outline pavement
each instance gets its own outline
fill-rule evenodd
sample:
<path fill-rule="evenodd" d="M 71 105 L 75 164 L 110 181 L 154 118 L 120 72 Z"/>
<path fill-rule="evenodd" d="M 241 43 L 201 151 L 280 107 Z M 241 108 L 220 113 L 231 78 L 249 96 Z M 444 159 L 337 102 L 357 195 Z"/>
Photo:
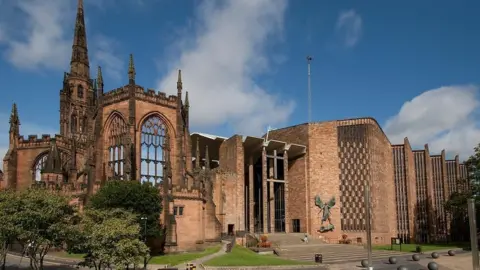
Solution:
<path fill-rule="evenodd" d="M 6 260 L 6 269 L 10 270 L 19 269 L 31 269 L 30 266 L 30 262 L 29 258 L 16 255 L 8 254 Z M 47 270 L 54 270 L 52 269 L 59 270 L 67 270 L 78 269 L 85 270 L 88 268 L 77 268 L 69 262 L 65 261 L 66 262 L 58 262 L 60 261 L 55 262 L 48 260 L 44 260 L 44 269 Z"/>
<path fill-rule="evenodd" d="M 405 266 L 410 270 L 426 270 L 429 262 L 434 261 L 438 263 L 439 269 L 446 270 L 472 270 L 472 264 L 471 253 L 467 252 L 459 252 L 454 256 L 448 256 L 445 252 L 441 252 L 438 259 L 431 258 L 430 253 L 421 255 L 420 261 L 416 262 L 411 260 L 411 254 L 403 256 L 396 256 L 398 260 L 396 264 L 389 264 L 387 258 L 373 260 L 373 270 L 396 270 L 401 265 Z M 281 267 L 282 270 L 340 270 L 366 269 L 360 266 L 360 261 L 355 262 L 350 262 L 330 264 L 320 264 L 317 266 L 305 266 L 301 268 L 295 267 Z M 86 270 L 89 268 L 77 268 L 74 260 L 56 257 L 46 257 L 44 264 L 46 270 L 54 269 L 63 270 L 71 270 L 75 269 Z M 29 264 L 29 259 L 21 256 L 9 254 L 7 257 L 7 269 L 11 270 L 18 269 L 30 269 Z M 197 269 L 203 269 L 202 263 L 214 257 L 223 255 L 225 252 L 223 248 L 222 250 L 216 253 L 196 260 L 191 262 L 197 265 Z M 157 270 L 165 267 L 158 265 L 149 265 L 149 269 Z M 174 267 L 180 269 L 186 269 L 186 265 L 182 264 Z M 272 267 L 253 267 L 257 270 L 268 269 Z M 226 267 L 221 270 L 232 269 L 240 269 L 236 267 Z M 242 269 L 246 269 L 244 266 Z"/>

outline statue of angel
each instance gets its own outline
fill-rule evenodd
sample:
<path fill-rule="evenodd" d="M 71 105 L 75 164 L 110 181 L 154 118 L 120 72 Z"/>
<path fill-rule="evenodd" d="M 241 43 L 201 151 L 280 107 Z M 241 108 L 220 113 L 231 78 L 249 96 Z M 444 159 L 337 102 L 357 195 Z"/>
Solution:
<path fill-rule="evenodd" d="M 320 196 L 317 195 L 315 198 L 315 205 L 320 208 L 320 212 L 322 212 L 321 226 L 319 231 L 322 232 L 331 231 L 334 229 L 334 225 L 331 222 L 330 213 L 331 215 L 330 209 L 334 206 L 336 202 L 335 197 L 333 197 L 326 203 L 325 203 L 321 200 Z M 326 220 L 329 224 L 326 226 L 323 225 Z"/>

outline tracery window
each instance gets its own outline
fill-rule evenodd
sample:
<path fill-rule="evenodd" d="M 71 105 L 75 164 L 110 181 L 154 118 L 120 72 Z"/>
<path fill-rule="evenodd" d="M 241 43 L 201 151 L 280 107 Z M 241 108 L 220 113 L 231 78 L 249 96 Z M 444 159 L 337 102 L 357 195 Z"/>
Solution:
<path fill-rule="evenodd" d="M 78 98 L 83 98 L 84 94 L 84 90 L 83 86 L 79 84 L 77 87 L 77 94 Z"/>
<path fill-rule="evenodd" d="M 43 169 L 45 168 L 48 156 L 48 152 L 44 152 L 46 153 L 41 154 L 38 156 L 36 161 L 32 168 L 32 179 L 35 181 L 41 181 L 41 174 Z M 70 157 L 67 152 L 60 151 L 60 155 L 62 163 L 62 168 L 70 161 Z"/>
<path fill-rule="evenodd" d="M 75 112 L 73 114 L 72 112 L 70 124 L 71 126 L 71 133 L 76 133 L 77 131 L 78 122 L 77 121 L 77 116 Z"/>
<path fill-rule="evenodd" d="M 143 183 L 148 182 L 154 185 L 160 184 L 163 180 L 163 168 L 165 159 L 166 151 L 164 151 L 166 134 L 167 132 L 166 126 L 163 120 L 157 115 L 152 115 L 143 122 L 141 129 L 141 165 L 140 169 L 141 181 Z"/>
<path fill-rule="evenodd" d="M 44 168 L 45 168 L 48 155 L 49 154 L 43 154 L 38 158 L 33 167 L 32 176 L 33 180 L 36 181 L 41 181 L 41 173 Z"/>
<path fill-rule="evenodd" d="M 127 134 L 128 129 L 126 124 L 124 120 L 116 114 L 110 123 L 108 130 L 108 136 L 107 140 L 108 146 L 108 165 L 112 173 L 112 177 L 116 179 L 123 179 L 124 175 L 125 154 L 124 139 Z"/>

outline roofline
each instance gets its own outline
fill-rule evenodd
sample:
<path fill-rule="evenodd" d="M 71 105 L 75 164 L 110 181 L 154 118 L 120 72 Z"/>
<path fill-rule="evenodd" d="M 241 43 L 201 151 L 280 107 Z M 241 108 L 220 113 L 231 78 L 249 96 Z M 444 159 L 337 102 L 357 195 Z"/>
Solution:
<path fill-rule="evenodd" d="M 218 139 L 223 140 L 227 140 L 228 138 L 226 137 L 210 134 L 198 132 L 194 132 L 189 135 L 191 136 L 196 135 L 206 138 L 214 140 Z"/>

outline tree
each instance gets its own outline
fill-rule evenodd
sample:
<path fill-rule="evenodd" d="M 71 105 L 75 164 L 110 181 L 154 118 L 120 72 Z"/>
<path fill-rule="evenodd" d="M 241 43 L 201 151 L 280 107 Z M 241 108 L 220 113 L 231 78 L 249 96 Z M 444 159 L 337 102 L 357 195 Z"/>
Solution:
<path fill-rule="evenodd" d="M 105 209 L 103 210 L 119 208 L 127 210 L 137 215 L 137 221 L 143 228 L 144 220 L 141 218 L 147 217 L 147 232 L 145 236 L 144 231 L 142 227 L 142 235 L 147 237 L 153 237 L 157 238 L 162 236 L 162 230 L 159 221 L 162 208 L 162 198 L 158 189 L 150 184 L 149 183 L 143 184 L 138 181 L 109 181 L 95 194 L 90 198 L 88 207 L 96 209 Z"/>
<path fill-rule="evenodd" d="M 9 247 L 17 237 L 19 233 L 19 225 L 16 218 L 17 213 L 19 212 L 20 202 L 15 192 L 10 190 L 0 191 L 0 258 L 0 264 L 2 270 L 6 269 L 6 257 Z"/>
<path fill-rule="evenodd" d="M 133 264 L 134 268 L 142 258 L 146 257 L 149 251 L 148 247 L 140 239 L 140 227 L 136 220 L 136 215 L 122 209 L 99 210 L 93 209 L 86 209 L 82 217 L 82 221 L 76 225 L 75 243 L 80 249 L 88 251 L 81 265 L 98 269 L 102 269 L 114 267 L 118 269 L 126 269 Z"/>
<path fill-rule="evenodd" d="M 468 158 L 465 164 L 469 176 L 465 179 L 461 179 L 457 184 L 457 192 L 452 193 L 445 204 L 445 210 L 450 213 L 452 222 L 451 226 L 452 230 L 452 236 L 457 240 L 465 240 L 469 238 L 468 212 L 467 207 L 467 200 L 471 198 L 475 199 L 477 210 L 480 205 L 480 144 L 474 148 L 474 154 Z M 476 210 L 476 216 L 477 222 L 480 221 L 480 211 Z"/>
<path fill-rule="evenodd" d="M 18 195 L 19 211 L 13 217 L 19 230 L 17 238 L 23 246 L 27 246 L 27 254 L 30 259 L 30 266 L 34 269 L 43 269 L 43 259 L 52 247 L 62 248 L 70 232 L 71 221 L 75 214 L 75 208 L 69 204 L 69 198 L 62 195 L 57 192 L 39 188 L 33 188 L 22 192 Z"/>

